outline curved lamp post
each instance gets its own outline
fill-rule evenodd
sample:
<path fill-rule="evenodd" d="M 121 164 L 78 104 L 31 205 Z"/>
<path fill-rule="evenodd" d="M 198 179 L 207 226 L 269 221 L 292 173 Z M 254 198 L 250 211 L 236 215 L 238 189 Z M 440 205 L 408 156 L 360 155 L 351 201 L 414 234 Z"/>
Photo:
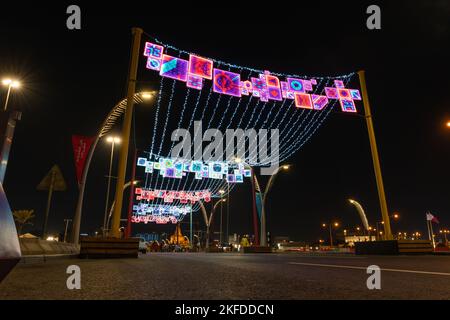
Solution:
<path fill-rule="evenodd" d="M 290 166 L 288 165 L 284 165 L 282 166 L 277 168 L 273 174 L 271 176 L 267 184 L 263 194 L 262 203 L 261 225 L 261 246 L 267 246 L 267 241 L 266 222 L 266 215 L 265 206 L 267 195 L 271 188 L 274 182 L 276 177 L 280 171 L 284 170 L 288 170 Z"/>
<path fill-rule="evenodd" d="M 208 219 L 207 216 L 206 210 L 202 202 L 199 202 L 201 210 L 203 214 L 204 219 L 206 224 L 207 229 L 206 232 L 206 249 L 210 248 L 209 247 L 210 227 L 213 220 L 214 214 L 217 206 L 221 203 L 226 202 L 226 199 L 222 198 L 214 205 L 210 215 Z"/>
<path fill-rule="evenodd" d="M 369 231 L 369 225 L 368 220 L 365 213 L 363 208 L 360 203 L 352 199 L 349 199 L 349 202 L 355 207 L 358 212 L 361 219 L 363 225 L 366 230 Z"/>
<path fill-rule="evenodd" d="M 114 106 L 114 107 L 107 116 L 103 123 L 94 140 L 87 156 L 85 165 L 81 179 L 80 184 L 79 196 L 78 198 L 77 205 L 73 221 L 72 242 L 77 245 L 79 242 L 79 238 L 81 219 L 84 194 L 87 176 L 92 158 L 96 147 L 100 139 L 107 135 L 108 133 L 119 118 L 124 114 L 127 104 L 127 99 L 124 99 Z M 134 94 L 134 103 L 138 104 L 143 102 L 147 99 L 152 98 L 156 93 L 156 91 L 149 92 L 145 91 Z"/>

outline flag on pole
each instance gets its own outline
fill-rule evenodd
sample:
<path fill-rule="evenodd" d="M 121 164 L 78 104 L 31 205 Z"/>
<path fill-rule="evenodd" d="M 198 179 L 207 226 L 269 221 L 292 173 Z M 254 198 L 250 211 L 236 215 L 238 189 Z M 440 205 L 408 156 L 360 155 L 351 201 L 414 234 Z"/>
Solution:
<path fill-rule="evenodd" d="M 439 220 L 434 215 L 429 212 L 428 211 L 426 215 L 427 221 L 435 222 L 433 223 L 439 224 Z"/>

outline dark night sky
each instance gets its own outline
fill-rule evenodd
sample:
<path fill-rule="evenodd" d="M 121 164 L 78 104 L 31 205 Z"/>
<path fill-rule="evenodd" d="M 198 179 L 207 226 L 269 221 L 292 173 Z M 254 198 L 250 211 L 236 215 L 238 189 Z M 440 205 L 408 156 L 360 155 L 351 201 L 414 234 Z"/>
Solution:
<path fill-rule="evenodd" d="M 68 31 L 65 25 L 67 3 L 2 5 L 0 16 L 0 75 L 17 75 L 24 83 L 24 89 L 12 97 L 11 105 L 24 111 L 22 119 L 18 124 L 5 181 L 5 189 L 13 209 L 36 209 L 35 229 L 40 229 L 47 194 L 35 190 L 36 186 L 54 163 L 59 164 L 70 187 L 67 192 L 55 194 L 50 220 L 50 231 L 62 230 L 64 218 L 72 218 L 78 193 L 70 138 L 72 134 L 93 135 L 113 105 L 125 95 L 125 84 L 128 67 L 131 26 L 138 26 L 160 39 L 184 49 L 237 64 L 286 73 L 334 75 L 365 69 L 380 154 L 389 209 L 400 212 L 401 220 L 393 225 L 393 231 L 426 231 L 424 218 L 426 210 L 431 210 L 448 227 L 450 210 L 449 165 L 450 131 L 444 127 L 450 118 L 449 73 L 450 69 L 450 3 L 443 1 L 375 1 L 382 9 L 382 30 L 371 31 L 366 28 L 366 3 L 304 1 L 271 8 L 270 4 L 246 5 L 238 2 L 227 7 L 173 2 L 144 2 L 80 4 L 82 12 L 82 31 Z M 351 196 L 363 203 L 372 224 L 380 217 L 375 183 L 365 123 L 362 117 L 335 112 L 308 144 L 288 162 L 294 165 L 289 174 L 279 176 L 268 200 L 268 229 L 276 235 L 288 235 L 296 239 L 317 239 L 324 236 L 319 224 L 335 218 L 348 228 L 359 224 L 357 213 L 345 200 Z M 109 148 L 101 143 L 95 157 L 88 185 L 82 232 L 92 232 L 102 222 Z M 250 190 L 248 184 L 235 189 L 231 196 L 230 232 L 251 233 Z M 146 109 L 137 112 L 137 146 L 146 149 L 151 138 L 152 112 Z M 159 83 L 158 77 L 151 77 L 140 62 L 140 88 Z M 152 231 L 157 229 L 149 225 L 140 230 Z M 2 102 L 6 93 L 3 88 L 0 92 Z"/>

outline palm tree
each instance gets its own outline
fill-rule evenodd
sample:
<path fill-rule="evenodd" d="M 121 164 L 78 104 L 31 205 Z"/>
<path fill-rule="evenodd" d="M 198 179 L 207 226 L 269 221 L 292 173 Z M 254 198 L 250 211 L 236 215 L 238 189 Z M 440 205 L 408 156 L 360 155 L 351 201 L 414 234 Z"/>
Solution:
<path fill-rule="evenodd" d="M 34 210 L 14 210 L 13 213 L 14 219 L 16 223 L 18 226 L 18 235 L 20 236 L 22 232 L 23 227 L 27 224 L 28 224 L 32 225 L 33 224 L 29 221 L 35 217 L 33 213 L 34 213 Z"/>

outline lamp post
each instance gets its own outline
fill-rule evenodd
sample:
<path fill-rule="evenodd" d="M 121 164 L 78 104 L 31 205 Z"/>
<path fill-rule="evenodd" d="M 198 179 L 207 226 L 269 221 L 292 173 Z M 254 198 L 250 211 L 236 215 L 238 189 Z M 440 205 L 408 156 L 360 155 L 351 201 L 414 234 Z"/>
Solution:
<path fill-rule="evenodd" d="M 274 182 L 276 177 L 280 171 L 285 170 L 283 171 L 287 171 L 290 167 L 289 165 L 284 165 L 282 166 L 277 168 L 273 174 L 271 176 L 267 184 L 263 194 L 262 204 L 261 223 L 261 246 L 267 246 L 267 240 L 266 221 L 266 215 L 265 206 L 267 195 L 271 188 Z"/>
<path fill-rule="evenodd" d="M 4 106 L 4 111 L 7 111 L 8 102 L 9 102 L 10 93 L 12 89 L 16 89 L 20 87 L 20 83 L 19 81 L 7 78 L 8 79 L 3 79 L 2 82 L 3 85 L 8 87 L 7 92 L 7 94 Z"/>
<path fill-rule="evenodd" d="M 214 205 L 210 215 L 208 219 L 206 224 L 207 228 L 206 233 L 206 248 L 208 251 L 209 247 L 210 229 L 211 224 L 213 220 L 214 214 L 217 206 L 222 203 L 227 201 L 225 200 L 227 199 L 222 198 Z M 203 206 L 203 205 L 200 201 L 200 205 Z"/>
<path fill-rule="evenodd" d="M 334 246 L 333 245 L 333 240 L 332 229 L 333 227 L 337 228 L 339 227 L 339 223 L 337 222 L 333 222 L 335 223 L 329 223 L 328 225 L 329 229 L 330 243 L 330 247 Z M 324 223 L 322 225 L 323 228 L 326 228 L 328 224 Z"/>
<path fill-rule="evenodd" d="M 220 242 L 222 245 L 223 239 L 223 202 L 221 202 L 222 204 L 221 203 L 220 220 Z M 220 188 L 219 193 L 222 200 L 225 190 L 221 189 Z"/>
<path fill-rule="evenodd" d="M 109 136 L 106 140 L 107 142 L 111 144 L 110 160 L 109 167 L 108 180 L 106 197 L 104 214 L 103 231 L 103 236 L 106 236 L 107 223 L 108 213 L 109 201 L 112 173 L 112 169 L 114 153 L 114 148 L 116 143 L 120 143 L 120 138 L 118 137 Z"/>

